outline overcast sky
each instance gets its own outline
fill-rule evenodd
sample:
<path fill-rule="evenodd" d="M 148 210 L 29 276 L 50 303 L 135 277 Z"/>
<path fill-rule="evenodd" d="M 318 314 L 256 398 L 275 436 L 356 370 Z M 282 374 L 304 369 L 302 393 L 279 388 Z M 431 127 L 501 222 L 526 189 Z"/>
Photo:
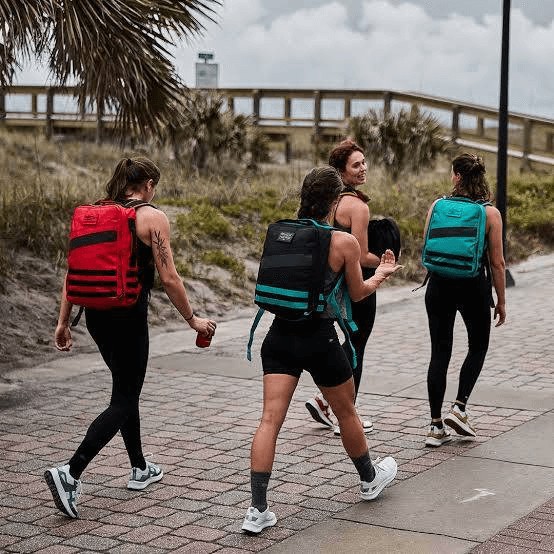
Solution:
<path fill-rule="evenodd" d="M 284 87 L 386 89 L 414 91 L 492 106 L 498 105 L 502 0 L 224 0 L 224 6 L 218 10 L 219 24 L 208 23 L 205 37 L 180 46 L 175 51 L 176 66 L 187 84 L 194 86 L 194 66 L 199 51 L 213 52 L 219 65 L 219 84 L 223 87 Z M 510 84 L 510 109 L 554 118 L 554 0 L 512 0 Z M 28 68 L 17 81 L 23 84 L 41 82 L 45 75 Z"/>

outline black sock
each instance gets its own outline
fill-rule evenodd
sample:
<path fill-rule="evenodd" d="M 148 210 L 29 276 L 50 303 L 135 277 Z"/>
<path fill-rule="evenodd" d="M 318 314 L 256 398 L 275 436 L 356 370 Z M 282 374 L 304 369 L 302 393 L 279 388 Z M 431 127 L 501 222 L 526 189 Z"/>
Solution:
<path fill-rule="evenodd" d="M 271 472 L 259 472 L 251 471 L 251 482 L 252 504 L 259 512 L 264 512 L 267 508 L 267 504 L 266 495 Z"/>
<path fill-rule="evenodd" d="M 431 424 L 432 426 L 436 426 L 438 429 L 442 429 L 443 428 L 443 424 L 442 420 L 438 421 L 432 421 Z"/>
<path fill-rule="evenodd" d="M 360 476 L 361 480 L 366 482 L 370 482 L 374 479 L 375 475 L 375 470 L 372 463 L 368 451 L 365 454 L 357 458 L 351 458 Z"/>

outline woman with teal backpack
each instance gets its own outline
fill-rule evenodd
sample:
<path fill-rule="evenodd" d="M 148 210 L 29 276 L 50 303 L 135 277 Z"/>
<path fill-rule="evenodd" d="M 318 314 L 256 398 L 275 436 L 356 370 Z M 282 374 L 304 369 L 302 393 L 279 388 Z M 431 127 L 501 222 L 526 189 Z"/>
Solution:
<path fill-rule="evenodd" d="M 427 379 L 431 418 L 431 425 L 425 442 L 426 446 L 439 446 L 453 439 L 445 424 L 464 437 L 476 437 L 476 431 L 467 419 L 466 404 L 482 369 L 489 344 L 492 297 L 490 278 L 485 270 L 490 262 L 490 274 L 497 298 L 494 314 L 497 327 L 503 324 L 506 318 L 505 297 L 505 265 L 502 240 L 502 219 L 499 211 L 490 204 L 490 192 L 485 176 L 485 168 L 482 158 L 469 154 L 463 154 L 453 159 L 451 178 L 453 188 L 451 197 L 435 201 L 429 209 L 424 234 L 423 264 L 429 269 L 429 277 L 425 298 L 431 341 L 431 356 Z M 460 370 L 459 383 L 456 399 L 450 411 L 443 421 L 441 411 L 446 388 L 447 372 L 452 352 L 454 324 L 457 311 L 461 314 L 468 336 L 468 352 Z M 475 253 L 465 252 L 463 248 L 475 248 Z"/>

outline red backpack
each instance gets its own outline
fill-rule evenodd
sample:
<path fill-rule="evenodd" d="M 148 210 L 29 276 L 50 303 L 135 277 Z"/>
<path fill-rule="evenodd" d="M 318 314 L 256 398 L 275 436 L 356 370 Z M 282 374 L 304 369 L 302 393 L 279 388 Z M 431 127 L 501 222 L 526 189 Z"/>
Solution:
<path fill-rule="evenodd" d="M 78 206 L 74 212 L 71 223 L 67 262 L 66 295 L 69 302 L 83 307 L 103 310 L 119 307 L 129 307 L 136 303 L 142 288 L 138 275 L 136 221 L 136 209 L 149 204 L 139 200 L 120 202 L 101 200 L 94 204 Z"/>

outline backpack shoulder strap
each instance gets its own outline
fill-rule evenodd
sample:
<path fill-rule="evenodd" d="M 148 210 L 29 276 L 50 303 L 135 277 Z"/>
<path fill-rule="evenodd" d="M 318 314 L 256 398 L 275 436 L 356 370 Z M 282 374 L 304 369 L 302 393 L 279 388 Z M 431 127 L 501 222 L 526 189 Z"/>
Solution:
<path fill-rule="evenodd" d="M 247 357 L 248 361 L 252 361 L 251 348 L 253 343 L 254 335 L 256 329 L 265 311 L 263 308 L 259 308 L 257 313 L 252 324 L 250 331 L 249 341 L 247 345 Z"/>

